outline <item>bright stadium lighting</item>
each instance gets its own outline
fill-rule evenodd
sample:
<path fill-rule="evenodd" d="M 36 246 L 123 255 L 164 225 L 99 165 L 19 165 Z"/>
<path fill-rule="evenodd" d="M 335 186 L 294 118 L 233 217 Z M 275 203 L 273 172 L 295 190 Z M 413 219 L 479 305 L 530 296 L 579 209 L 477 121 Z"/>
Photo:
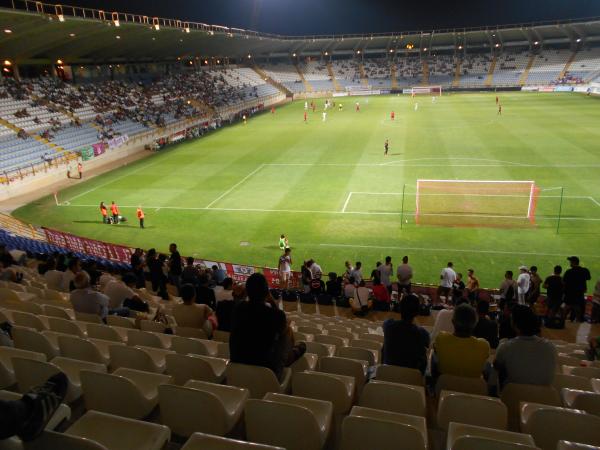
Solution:
<path fill-rule="evenodd" d="M 217 63 L 218 64 L 220 64 L 220 60 L 218 58 Z"/>
<path fill-rule="evenodd" d="M 535 40 L 534 45 L 538 45 L 539 43 L 540 42 L 536 41 Z"/>
<path fill-rule="evenodd" d="M 392 49 L 390 49 L 389 52 L 392 53 L 395 51 Z"/>
<path fill-rule="evenodd" d="M 500 44 L 496 43 L 498 44 L 495 44 L 496 49 L 497 48 L 500 47 Z"/>
<path fill-rule="evenodd" d="M 113 23 L 115 27 L 120 27 L 120 23 L 119 19 L 115 19 L 114 21 L 113 19 Z"/>
<path fill-rule="evenodd" d="M 359 50 L 358 49 L 356 53 L 359 54 L 362 52 Z"/>
<path fill-rule="evenodd" d="M 329 55 L 327 51 L 325 52 L 325 56 L 328 56 Z"/>
<path fill-rule="evenodd" d="M 59 14 L 58 17 L 59 22 L 64 22 L 65 20 L 65 19 L 63 14 Z"/>
<path fill-rule="evenodd" d="M 296 57 L 296 53 L 293 53 L 292 56 L 295 57 Z"/>
<path fill-rule="evenodd" d="M 10 29 L 4 29 L 4 33 L 9 34 L 13 33 L 12 32 L 12 30 Z"/>
<path fill-rule="evenodd" d="M 424 48 L 424 51 L 427 51 L 427 48 Z"/>
<path fill-rule="evenodd" d="M 458 48 L 460 50 L 462 50 L 463 46 L 462 48 L 462 45 L 459 45 Z"/>
<path fill-rule="evenodd" d="M 154 29 L 157 31 L 161 30 L 160 29 L 160 25 L 157 23 L 155 24 L 154 25 Z"/>
<path fill-rule="evenodd" d="M 12 64 L 13 63 L 9 60 L 4 60 L 4 65 L 7 66 L 11 66 Z"/>
<path fill-rule="evenodd" d="M 62 65 L 63 63 L 64 62 L 60 59 L 57 59 L 56 63 L 59 65 Z"/>
<path fill-rule="evenodd" d="M 3 70 L 5 72 L 10 72 L 10 69 L 6 67 L 4 67 Z"/>
<path fill-rule="evenodd" d="M 116 35 L 116 37 L 115 35 L 116 39 L 121 39 L 120 35 Z"/>
<path fill-rule="evenodd" d="M 187 27 L 185 29 L 184 27 L 184 31 L 187 33 L 190 33 L 190 29 L 191 28 Z"/>
<path fill-rule="evenodd" d="M 205 65 L 208 65 L 208 60 L 205 59 L 204 62 Z"/>
<path fill-rule="evenodd" d="M 70 33 L 69 35 L 70 37 L 74 37 L 77 35 L 74 33 Z"/>
<path fill-rule="evenodd" d="M 577 38 L 576 41 L 577 43 L 581 42 L 581 38 Z"/>
<path fill-rule="evenodd" d="M 249 53 L 247 57 L 249 59 L 251 59 L 252 57 Z"/>

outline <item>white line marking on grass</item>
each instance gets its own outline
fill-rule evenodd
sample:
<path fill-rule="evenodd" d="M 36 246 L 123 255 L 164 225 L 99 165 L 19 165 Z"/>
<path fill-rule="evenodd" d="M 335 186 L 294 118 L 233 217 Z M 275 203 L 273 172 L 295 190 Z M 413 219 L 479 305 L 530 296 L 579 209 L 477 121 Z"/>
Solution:
<path fill-rule="evenodd" d="M 349 192 L 342 209 L 341 212 L 344 213 L 346 213 L 345 212 L 350 200 L 353 193 L 354 192 Z"/>
<path fill-rule="evenodd" d="M 263 164 L 257 168 L 253 171 L 247 175 L 241 180 L 219 196 L 206 206 L 205 209 L 208 209 L 217 202 L 230 193 L 236 188 L 243 183 L 252 176 L 262 169 L 265 165 Z"/>
<path fill-rule="evenodd" d="M 327 247 L 354 248 L 373 249 L 384 249 L 397 250 L 416 251 L 437 252 L 435 253 L 444 252 L 473 253 L 488 254 L 516 255 L 535 256 L 542 256 L 561 257 L 565 254 L 542 253 L 536 252 L 515 252 L 495 250 L 462 249 L 448 248 L 435 248 L 413 247 L 389 246 L 360 245 L 350 244 L 338 244 L 322 243 L 318 246 Z M 600 258 L 600 255 L 581 255 L 581 257 L 590 258 Z"/>
<path fill-rule="evenodd" d="M 108 185 L 142 170 L 152 166 L 162 161 L 160 159 L 147 164 L 143 165 L 133 170 L 106 182 L 98 185 L 93 188 L 71 197 L 69 201 L 71 202 L 76 199 L 95 191 L 100 188 Z"/>
<path fill-rule="evenodd" d="M 593 197 L 589 196 L 588 198 L 594 203 L 598 206 L 600 207 L 600 202 L 599 202 Z"/>
<path fill-rule="evenodd" d="M 267 163 L 263 166 L 312 166 L 316 167 L 320 166 L 343 167 L 445 167 L 469 167 L 473 168 L 488 167 L 496 167 L 501 168 L 512 167 L 537 168 L 600 168 L 600 164 L 565 164 L 561 165 L 543 164 L 506 163 L 500 164 L 454 164 L 450 163 L 438 164 L 416 164 L 410 163 L 411 160 L 400 160 L 383 163 Z M 442 160 L 448 161 L 447 158 Z M 405 163 L 404 161 L 410 162 Z"/>
<path fill-rule="evenodd" d="M 530 167 L 531 165 L 527 163 L 521 163 L 512 161 L 508 161 L 493 159 L 479 158 L 459 157 L 454 158 L 424 158 L 410 159 L 398 160 L 390 161 L 385 163 L 381 163 L 381 165 L 392 165 L 400 163 L 419 161 L 467 161 L 486 162 L 499 163 L 503 165 L 513 165 L 517 166 Z"/>

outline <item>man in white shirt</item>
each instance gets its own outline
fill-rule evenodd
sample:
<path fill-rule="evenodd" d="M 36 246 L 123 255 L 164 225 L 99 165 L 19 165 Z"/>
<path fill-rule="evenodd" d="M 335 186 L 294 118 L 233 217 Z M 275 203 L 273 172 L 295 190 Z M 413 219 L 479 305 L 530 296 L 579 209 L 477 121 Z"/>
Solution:
<path fill-rule="evenodd" d="M 223 280 L 223 281 L 221 286 L 216 286 L 214 289 L 215 295 L 215 299 L 216 303 L 226 300 L 233 300 L 233 282 L 232 278 L 228 277 Z"/>
<path fill-rule="evenodd" d="M 391 292 L 391 278 L 393 271 L 393 266 L 391 260 L 391 256 L 386 256 L 385 260 L 385 264 L 380 265 L 377 269 L 379 273 L 380 280 L 383 285 Z"/>
<path fill-rule="evenodd" d="M 351 277 L 353 277 L 355 281 L 355 285 L 356 285 L 360 284 L 363 279 L 362 269 L 362 263 L 359 261 L 357 261 L 354 269 L 351 273 Z"/>
<path fill-rule="evenodd" d="M 136 299 L 141 302 L 142 301 L 132 288 L 134 288 L 136 283 L 135 275 L 127 273 L 122 276 L 122 281 L 115 280 L 108 282 L 104 290 L 105 295 L 109 297 L 109 309 L 115 309 L 123 307 L 123 302 L 127 299 Z"/>
<path fill-rule="evenodd" d="M 44 278 L 46 282 L 47 288 L 55 290 L 60 290 L 62 282 L 63 272 L 56 270 L 56 263 L 53 259 L 49 259 L 47 263 L 47 270 L 44 274 Z"/>
<path fill-rule="evenodd" d="M 452 289 L 453 284 L 456 279 L 456 273 L 453 268 L 453 262 L 448 262 L 446 268 L 442 269 L 440 277 L 441 282 L 438 288 L 438 301 L 440 301 L 442 295 L 445 297 L 447 302 L 449 299 L 449 295 Z"/>
<path fill-rule="evenodd" d="M 213 310 L 208 305 L 202 304 L 196 304 L 196 291 L 193 285 L 189 284 L 181 285 L 180 294 L 183 300 L 182 304 L 175 305 L 172 309 L 172 314 L 178 326 L 185 327 L 196 328 L 204 330 L 209 338 L 212 334 L 212 325 L 208 318 L 213 314 Z"/>
<path fill-rule="evenodd" d="M 409 294 L 411 290 L 411 281 L 413 274 L 412 267 L 408 263 L 408 256 L 404 256 L 402 259 L 402 264 L 398 266 L 397 270 L 398 290 L 399 295 L 404 291 Z"/>
<path fill-rule="evenodd" d="M 517 279 L 518 297 L 518 304 L 525 304 L 526 297 L 529 290 L 530 284 L 530 276 L 527 267 L 523 265 L 519 267 L 519 271 L 520 271 L 519 275 Z"/>
<path fill-rule="evenodd" d="M 280 256 L 278 264 L 278 268 L 280 281 L 280 288 L 284 289 L 288 289 L 291 272 L 291 266 L 292 262 L 291 255 L 291 249 L 288 247 L 284 249 L 284 254 Z"/>
<path fill-rule="evenodd" d="M 66 270 L 63 274 L 61 282 L 60 289 L 63 292 L 70 292 L 71 283 L 75 278 L 76 276 L 81 270 L 80 262 L 78 258 L 72 258 L 69 262 Z"/>
<path fill-rule="evenodd" d="M 109 299 L 106 295 L 92 289 L 90 285 L 90 277 L 85 271 L 81 271 L 75 276 L 73 281 L 75 288 L 70 295 L 70 301 L 75 311 L 77 312 L 89 314 L 97 314 L 103 319 L 107 318 L 109 306 Z"/>
<path fill-rule="evenodd" d="M 317 278 L 317 273 L 319 277 L 322 275 L 322 271 L 321 266 L 317 264 L 314 260 L 310 260 L 311 264 L 310 263 L 309 269 L 311 273 L 312 278 Z"/>

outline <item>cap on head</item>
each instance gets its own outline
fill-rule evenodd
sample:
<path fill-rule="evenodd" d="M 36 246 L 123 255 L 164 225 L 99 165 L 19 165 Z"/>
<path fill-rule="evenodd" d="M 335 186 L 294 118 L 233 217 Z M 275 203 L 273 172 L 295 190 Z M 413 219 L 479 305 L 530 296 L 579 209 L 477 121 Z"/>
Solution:
<path fill-rule="evenodd" d="M 523 265 L 519 267 L 519 270 L 522 271 L 528 271 L 528 267 Z"/>
<path fill-rule="evenodd" d="M 570 256 L 572 257 L 568 257 L 567 260 L 574 264 L 579 264 L 579 258 L 576 256 Z"/>

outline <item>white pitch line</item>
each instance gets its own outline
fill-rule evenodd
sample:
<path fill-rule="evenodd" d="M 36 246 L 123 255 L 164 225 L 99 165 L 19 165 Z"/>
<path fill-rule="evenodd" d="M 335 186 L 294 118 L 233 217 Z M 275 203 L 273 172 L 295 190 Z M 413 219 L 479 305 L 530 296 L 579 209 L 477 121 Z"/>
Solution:
<path fill-rule="evenodd" d="M 255 174 L 264 167 L 264 163 L 257 168 L 249 174 L 247 175 L 241 180 L 219 196 L 206 206 L 205 209 L 209 209 L 214 204 L 223 198 L 248 179 Z"/>
<path fill-rule="evenodd" d="M 344 213 L 345 213 L 347 207 L 349 203 L 351 197 L 353 193 L 354 192 L 349 192 L 342 209 L 341 212 Z"/>
<path fill-rule="evenodd" d="M 513 255 L 536 256 L 543 256 L 562 257 L 566 254 L 541 253 L 535 252 L 514 252 L 495 250 L 464 249 L 444 248 L 405 247 L 395 246 L 383 246 L 351 244 L 338 244 L 322 243 L 318 246 L 327 247 L 356 248 L 373 249 L 398 250 L 412 251 L 439 252 L 477 253 L 484 254 L 498 254 Z M 581 257 L 590 258 L 600 258 L 600 255 L 580 255 Z"/>
<path fill-rule="evenodd" d="M 108 185 L 126 177 L 130 176 L 131 174 L 136 173 L 142 170 L 152 166 L 162 161 L 160 159 L 147 164 L 143 165 L 132 171 L 129 171 L 124 174 L 106 182 L 98 185 L 88 190 L 74 196 L 69 199 L 69 203 L 76 199 L 92 192 L 98 189 Z"/>
<path fill-rule="evenodd" d="M 598 206 L 600 207 L 600 202 L 599 202 L 593 197 L 589 196 L 588 199 L 589 199 Z"/>

